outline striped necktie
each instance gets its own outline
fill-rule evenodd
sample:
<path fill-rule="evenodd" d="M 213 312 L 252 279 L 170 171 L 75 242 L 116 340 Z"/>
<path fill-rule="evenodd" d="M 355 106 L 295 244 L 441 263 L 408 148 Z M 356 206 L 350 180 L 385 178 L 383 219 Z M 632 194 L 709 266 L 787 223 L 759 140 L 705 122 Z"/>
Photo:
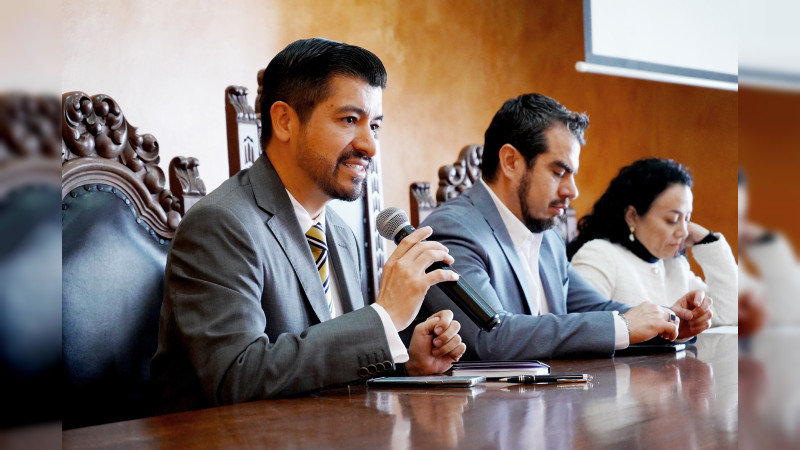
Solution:
<path fill-rule="evenodd" d="M 328 248 L 326 243 L 325 234 L 320 223 L 315 223 L 305 234 L 317 267 L 325 294 L 328 308 L 333 318 L 333 311 L 332 296 L 330 290 L 330 282 L 328 260 Z"/>

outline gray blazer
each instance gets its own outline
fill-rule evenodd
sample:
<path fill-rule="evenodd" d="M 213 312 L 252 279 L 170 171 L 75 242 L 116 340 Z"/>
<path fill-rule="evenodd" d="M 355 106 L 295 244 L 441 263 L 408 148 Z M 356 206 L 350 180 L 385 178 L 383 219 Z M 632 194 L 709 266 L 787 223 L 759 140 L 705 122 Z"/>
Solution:
<path fill-rule="evenodd" d="M 377 375 L 394 369 L 388 344 L 379 315 L 370 307 L 365 307 L 360 287 L 360 248 L 351 229 L 329 207 L 326 212 L 327 240 L 345 314 L 331 320 L 319 277 L 311 252 L 283 184 L 266 156 L 262 155 L 250 169 L 239 172 L 191 208 L 179 226 L 167 260 L 164 299 L 160 316 L 158 349 L 151 363 L 152 377 L 161 412 L 174 411 L 296 394 L 360 380 L 368 369 Z"/>
<path fill-rule="evenodd" d="M 539 259 L 539 270 L 551 315 L 531 316 L 527 300 L 530 294 L 523 267 L 506 228 L 485 186 L 479 182 L 468 191 L 436 208 L 421 224 L 433 227 L 432 239 L 444 243 L 455 260 L 453 266 L 483 297 L 501 316 L 501 323 L 491 332 L 480 330 L 439 288 L 433 287 L 428 291 L 421 316 L 443 309 L 451 309 L 462 326 L 460 334 L 468 347 L 464 359 L 544 359 L 583 356 L 605 356 L 613 354 L 615 340 L 613 310 L 624 312 L 629 306 L 606 299 L 593 288 L 569 265 L 562 239 L 554 230 L 544 232 Z"/>

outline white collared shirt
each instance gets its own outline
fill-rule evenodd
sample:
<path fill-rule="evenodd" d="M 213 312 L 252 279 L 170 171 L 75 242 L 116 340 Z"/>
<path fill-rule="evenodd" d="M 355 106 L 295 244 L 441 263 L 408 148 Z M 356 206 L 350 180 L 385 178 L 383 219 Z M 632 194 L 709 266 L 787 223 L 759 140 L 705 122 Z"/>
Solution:
<path fill-rule="evenodd" d="M 377 304 L 372 304 L 371 307 L 376 310 L 382 322 L 394 363 L 403 363 L 408 361 L 409 357 L 406 349 L 389 315 L 384 308 Z M 319 223 L 326 234 L 325 206 L 317 218 L 312 218 L 308 212 L 293 196 L 288 190 L 286 190 L 301 228 L 304 233 L 311 228 L 314 224 Z M 337 278 L 334 270 L 332 258 L 328 257 L 328 265 L 331 283 L 332 315 L 332 319 L 342 314 L 343 310 L 342 302 Z"/>
<path fill-rule="evenodd" d="M 489 186 L 480 180 L 487 189 L 511 238 L 515 250 L 523 265 L 529 290 L 533 298 L 526 298 L 532 315 L 541 315 L 549 313 L 549 307 L 547 303 L 539 269 L 539 253 L 544 233 L 533 233 L 519 220 L 497 196 Z"/>
<path fill-rule="evenodd" d="M 511 238 L 514 248 L 523 264 L 527 283 L 534 298 L 526 299 L 532 315 L 542 315 L 550 313 L 539 270 L 539 253 L 544 233 L 534 233 L 529 230 L 522 221 L 514 215 L 495 193 L 482 179 L 478 179 L 487 189 Z M 614 316 L 615 332 L 615 349 L 626 348 L 629 344 L 629 333 L 624 320 L 620 318 L 617 311 L 612 311 Z"/>

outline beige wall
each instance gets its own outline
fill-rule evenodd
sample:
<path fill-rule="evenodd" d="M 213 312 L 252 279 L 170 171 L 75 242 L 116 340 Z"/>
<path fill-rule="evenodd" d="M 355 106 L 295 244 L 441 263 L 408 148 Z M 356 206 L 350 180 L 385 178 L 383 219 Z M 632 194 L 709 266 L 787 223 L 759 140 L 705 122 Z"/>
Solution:
<path fill-rule="evenodd" d="M 583 58 L 582 14 L 581 1 L 420 1 L 220 1 L 186 2 L 67 0 L 63 7 L 63 90 L 83 90 L 90 94 L 107 93 L 118 101 L 133 124 L 159 138 L 164 163 L 176 154 L 200 157 L 201 175 L 211 189 L 227 178 L 223 92 L 228 83 L 249 86 L 254 101 L 257 71 L 278 51 L 294 39 L 319 36 L 363 46 L 381 56 L 390 75 L 384 98 L 385 124 L 382 133 L 383 179 L 386 205 L 408 209 L 408 185 L 413 181 L 435 181 L 438 167 L 452 161 L 463 144 L 479 143 L 494 112 L 507 98 L 528 92 L 540 92 L 560 100 L 567 108 L 588 112 L 591 122 L 578 179 L 581 197 L 574 203 L 580 215 L 588 211 L 619 167 L 643 156 L 672 157 L 690 166 L 696 178 L 695 219 L 733 239 L 736 229 L 737 93 L 575 72 L 573 64 Z"/>
<path fill-rule="evenodd" d="M 282 44 L 281 36 L 274 31 L 280 16 L 268 2 L 253 0 L 230 2 L 215 0 L 198 2 L 158 0 L 65 0 L 63 4 L 62 41 L 63 55 L 62 92 L 80 90 L 92 95 L 102 93 L 112 96 L 121 106 L 129 121 L 143 133 L 152 133 L 159 140 L 162 168 L 175 156 L 197 156 L 201 161 L 200 173 L 209 188 L 217 187 L 228 176 L 224 108 L 224 88 L 230 84 L 247 85 L 255 91 L 257 71 Z"/>

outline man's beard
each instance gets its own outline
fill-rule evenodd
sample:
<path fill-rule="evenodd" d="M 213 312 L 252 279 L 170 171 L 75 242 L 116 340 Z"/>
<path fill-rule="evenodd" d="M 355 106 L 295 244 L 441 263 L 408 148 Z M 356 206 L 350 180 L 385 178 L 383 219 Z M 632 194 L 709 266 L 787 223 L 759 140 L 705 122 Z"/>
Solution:
<path fill-rule="evenodd" d="M 362 179 L 355 177 L 352 180 L 352 190 L 348 190 L 346 187 L 338 186 L 336 183 L 339 171 L 345 161 L 354 157 L 358 157 L 367 162 L 367 171 L 372 163 L 372 159 L 367 157 L 362 156 L 352 150 L 344 153 L 338 158 L 332 171 L 328 173 L 326 161 L 322 158 L 314 155 L 300 142 L 300 148 L 299 163 L 301 166 L 323 192 L 333 199 L 341 200 L 350 202 L 360 198 L 365 188 L 366 178 Z"/>
<path fill-rule="evenodd" d="M 348 154 L 344 154 L 337 160 L 335 168 L 330 177 L 321 179 L 316 179 L 318 187 L 329 196 L 334 199 L 350 202 L 354 201 L 360 198 L 366 187 L 366 177 L 362 179 L 355 177 L 351 179 L 353 188 L 351 192 L 345 188 L 337 186 L 334 182 L 338 177 L 338 172 L 344 161 L 357 154 L 348 152 Z M 367 171 L 372 162 L 371 158 L 367 158 L 368 160 Z"/>
<path fill-rule="evenodd" d="M 530 183 L 530 176 L 528 171 L 523 176 L 518 189 L 518 195 L 524 224 L 532 233 L 540 233 L 554 227 L 558 216 L 545 219 L 538 218 L 533 216 L 530 211 L 527 202 L 527 195 Z"/>

